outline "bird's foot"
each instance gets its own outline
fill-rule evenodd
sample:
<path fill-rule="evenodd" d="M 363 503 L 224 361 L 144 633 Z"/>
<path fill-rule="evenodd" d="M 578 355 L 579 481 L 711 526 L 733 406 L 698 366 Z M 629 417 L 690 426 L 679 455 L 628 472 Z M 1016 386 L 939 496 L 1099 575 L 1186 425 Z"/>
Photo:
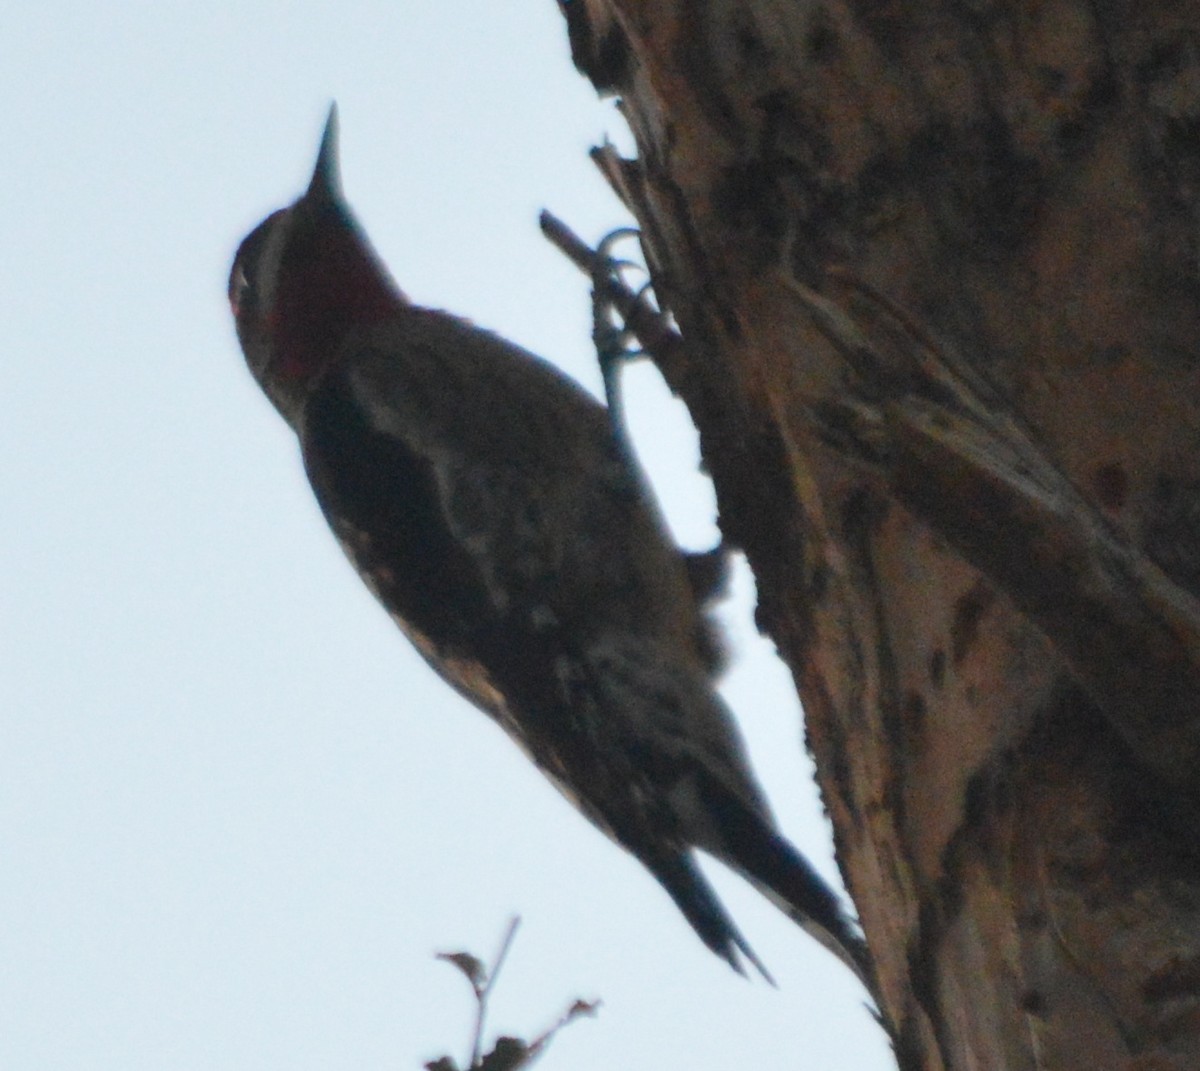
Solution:
<path fill-rule="evenodd" d="M 622 241 L 636 236 L 640 233 L 632 228 L 620 228 L 610 233 L 598 244 L 592 273 L 593 337 L 605 389 L 606 399 L 618 435 L 627 440 L 628 435 L 625 424 L 619 385 L 619 369 L 625 362 L 642 356 L 644 352 L 627 322 L 625 313 L 629 304 L 628 296 L 633 289 L 626 280 L 627 272 L 645 272 L 635 261 L 614 257 L 612 247 Z M 634 292 L 633 306 L 643 302 L 652 290 L 652 284 L 647 282 Z"/>

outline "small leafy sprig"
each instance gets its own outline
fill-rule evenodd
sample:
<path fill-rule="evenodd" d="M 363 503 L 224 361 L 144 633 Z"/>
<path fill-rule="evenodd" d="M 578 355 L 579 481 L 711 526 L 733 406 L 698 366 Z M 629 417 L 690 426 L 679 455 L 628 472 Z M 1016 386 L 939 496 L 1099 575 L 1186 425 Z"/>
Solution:
<path fill-rule="evenodd" d="M 544 1051 L 562 1028 L 581 1016 L 595 1016 L 601 1002 L 576 999 L 552 1026 L 531 1041 L 509 1036 L 498 1037 L 489 1053 L 482 1053 L 488 999 L 494 987 L 520 922 L 520 917 L 512 917 L 490 971 L 479 958 L 468 952 L 438 953 L 436 958 L 449 963 L 459 970 L 470 984 L 477 1005 L 470 1058 L 466 1071 L 517 1071 L 530 1066 Z M 426 1071 L 460 1071 L 453 1057 L 443 1056 L 424 1065 Z"/>

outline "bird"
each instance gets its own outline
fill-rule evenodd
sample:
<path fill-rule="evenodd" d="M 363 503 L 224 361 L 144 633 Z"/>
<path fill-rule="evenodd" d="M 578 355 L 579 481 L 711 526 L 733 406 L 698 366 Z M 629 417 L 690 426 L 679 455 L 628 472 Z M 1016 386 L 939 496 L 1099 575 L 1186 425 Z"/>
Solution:
<path fill-rule="evenodd" d="M 721 646 L 709 611 L 715 588 L 711 569 L 690 569 L 603 404 L 549 362 L 459 316 L 412 303 L 392 279 L 343 196 L 338 155 L 337 105 L 330 110 L 311 181 L 296 202 L 272 213 L 240 243 L 230 272 L 227 295 L 249 371 L 299 439 L 302 461 L 320 508 L 348 559 L 404 635 L 445 682 L 494 720 L 583 815 L 641 862 L 667 892 L 702 942 L 741 974 L 748 964 L 772 980 L 697 865 L 698 850 L 737 871 L 848 966 L 872 992 L 871 962 L 865 942 L 837 894 L 778 830 L 716 682 L 722 667 Z"/>

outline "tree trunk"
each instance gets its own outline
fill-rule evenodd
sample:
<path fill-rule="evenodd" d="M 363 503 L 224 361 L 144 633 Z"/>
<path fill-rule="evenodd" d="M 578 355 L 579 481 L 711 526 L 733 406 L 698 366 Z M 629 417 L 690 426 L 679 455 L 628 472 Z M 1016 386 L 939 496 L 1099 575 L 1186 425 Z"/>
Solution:
<path fill-rule="evenodd" d="M 638 146 L 635 160 L 601 149 L 596 158 L 639 222 L 658 298 L 675 316 L 686 344 L 659 365 L 691 410 L 716 488 L 725 539 L 745 550 L 759 583 L 758 620 L 794 673 L 842 867 L 873 952 L 900 1061 L 909 1068 L 1200 1068 L 1200 133 L 1200 8 L 1194 3 L 1050 0 L 1009 3 L 884 0 L 562 0 L 576 63 L 601 88 L 618 92 Z"/>

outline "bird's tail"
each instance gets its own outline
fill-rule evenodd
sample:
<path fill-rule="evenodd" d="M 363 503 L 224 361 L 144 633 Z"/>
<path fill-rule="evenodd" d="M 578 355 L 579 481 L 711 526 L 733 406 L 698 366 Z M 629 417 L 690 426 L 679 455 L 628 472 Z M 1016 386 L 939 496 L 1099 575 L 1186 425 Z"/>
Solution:
<path fill-rule="evenodd" d="M 775 981 L 736 926 L 688 851 L 679 850 L 671 853 L 657 853 L 653 859 L 642 855 L 642 860 L 673 899 L 704 944 L 725 960 L 740 974 L 745 975 L 743 957 L 773 986 Z"/>
<path fill-rule="evenodd" d="M 720 831 L 720 843 L 701 845 L 745 877 L 790 918 L 848 966 L 874 998 L 876 993 L 873 965 L 865 942 L 843 905 L 843 901 L 797 850 L 774 829 L 769 816 L 754 809 L 734 794 L 711 783 L 701 787 L 701 794 Z"/>
<path fill-rule="evenodd" d="M 873 966 L 866 943 L 845 911 L 838 897 L 800 854 L 777 833 L 767 828 L 759 857 L 747 860 L 751 852 L 741 851 L 738 867 L 761 892 L 810 935 L 840 959 L 859 979 L 873 998 L 877 994 Z M 751 865 L 758 867 L 757 872 L 750 869 Z"/>

